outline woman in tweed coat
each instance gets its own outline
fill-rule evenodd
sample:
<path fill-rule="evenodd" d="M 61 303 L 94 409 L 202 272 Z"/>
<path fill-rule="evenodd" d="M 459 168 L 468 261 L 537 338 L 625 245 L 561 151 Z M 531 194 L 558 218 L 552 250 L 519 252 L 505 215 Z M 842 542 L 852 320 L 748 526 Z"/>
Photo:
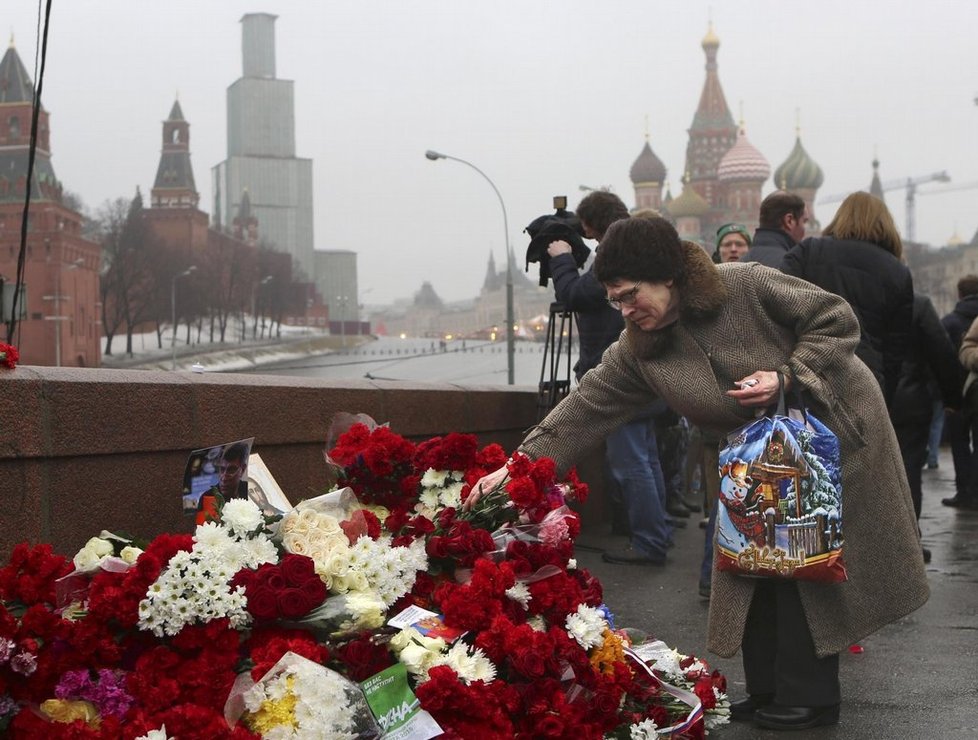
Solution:
<path fill-rule="evenodd" d="M 611 225 L 594 268 L 613 303 L 622 308 L 627 330 L 605 353 L 600 365 L 530 433 L 520 449 L 532 457 L 550 456 L 564 471 L 651 397 L 659 397 L 691 423 L 723 435 L 753 419 L 756 408 L 768 406 L 777 396 L 779 372 L 788 386 L 801 389 L 812 412 L 839 436 L 841 449 L 847 582 L 835 584 L 754 579 L 715 570 L 709 618 L 709 648 L 727 658 L 742 647 L 749 698 L 734 704 L 734 715 L 772 729 L 793 729 L 833 723 L 839 718 L 838 652 L 922 605 L 929 595 L 911 500 L 900 453 L 880 388 L 872 372 L 853 354 L 861 333 L 854 313 L 844 299 L 757 263 L 714 265 L 701 247 L 680 241 L 673 227 L 664 220 L 627 219 Z M 476 483 L 475 490 L 487 489 L 505 475 L 505 468 Z M 758 383 L 738 388 L 747 379 Z"/>

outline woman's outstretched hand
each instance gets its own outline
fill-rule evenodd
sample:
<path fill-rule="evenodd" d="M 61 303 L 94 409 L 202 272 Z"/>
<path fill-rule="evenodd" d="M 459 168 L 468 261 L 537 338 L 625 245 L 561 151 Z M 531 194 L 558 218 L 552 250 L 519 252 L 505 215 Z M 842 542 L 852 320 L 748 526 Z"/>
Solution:
<path fill-rule="evenodd" d="M 777 401 L 779 392 L 778 373 L 774 371 L 763 371 L 759 370 L 735 383 L 738 387 L 724 394 L 738 401 L 742 406 L 753 407 L 761 407 L 768 406 Z M 785 392 L 789 386 L 789 380 L 786 376 L 784 384 Z"/>
<path fill-rule="evenodd" d="M 462 507 L 463 511 L 469 511 L 485 493 L 486 495 L 504 481 L 508 474 L 508 467 L 504 466 L 478 480 L 472 487 Z"/>

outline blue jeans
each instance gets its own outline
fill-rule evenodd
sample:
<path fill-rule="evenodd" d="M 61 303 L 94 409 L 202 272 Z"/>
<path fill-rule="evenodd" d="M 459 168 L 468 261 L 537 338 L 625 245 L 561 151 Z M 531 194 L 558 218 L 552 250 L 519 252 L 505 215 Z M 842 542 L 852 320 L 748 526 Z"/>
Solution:
<path fill-rule="evenodd" d="M 943 431 L 944 421 L 944 403 L 940 400 L 935 400 L 933 408 L 927 450 L 927 465 L 933 467 L 937 466 L 938 460 L 939 449 Z"/>
<path fill-rule="evenodd" d="M 606 443 L 606 459 L 612 476 L 618 485 L 631 533 L 631 547 L 642 555 L 652 558 L 663 558 L 671 541 L 671 527 L 667 521 L 665 507 L 665 483 L 657 447 L 657 442 L 652 419 L 644 418 L 626 423 L 607 436 Z"/>
<path fill-rule="evenodd" d="M 705 538 L 703 558 L 701 562 L 700 579 L 700 584 L 707 585 L 711 584 L 714 555 L 713 546 L 718 512 L 719 500 L 715 498 L 710 510 L 708 522 L 705 531 Z"/>

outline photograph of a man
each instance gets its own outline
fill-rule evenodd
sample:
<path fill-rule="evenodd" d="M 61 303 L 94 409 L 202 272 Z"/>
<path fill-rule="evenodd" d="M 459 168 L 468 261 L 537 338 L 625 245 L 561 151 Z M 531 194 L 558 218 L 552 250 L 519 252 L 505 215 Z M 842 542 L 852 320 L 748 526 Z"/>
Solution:
<path fill-rule="evenodd" d="M 254 438 L 249 438 L 214 447 L 195 450 L 191 453 L 185 473 L 183 491 L 183 508 L 186 513 L 196 512 L 198 522 L 205 521 L 209 512 L 215 515 L 218 495 L 224 500 L 248 497 L 248 462 Z"/>

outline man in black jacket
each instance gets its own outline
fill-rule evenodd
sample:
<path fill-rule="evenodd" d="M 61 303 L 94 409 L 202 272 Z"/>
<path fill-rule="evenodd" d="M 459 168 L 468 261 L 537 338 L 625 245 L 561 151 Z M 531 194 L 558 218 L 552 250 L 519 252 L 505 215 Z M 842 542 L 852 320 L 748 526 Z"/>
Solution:
<path fill-rule="evenodd" d="M 947 434 L 951 445 L 955 476 L 956 496 L 942 500 L 942 504 L 949 507 L 972 509 L 978 508 L 978 494 L 976 496 L 978 460 L 978 417 L 969 417 L 962 411 L 955 411 L 946 415 Z M 957 290 L 959 299 L 953 310 L 942 318 L 942 323 L 950 338 L 956 353 L 960 348 L 964 336 L 974 320 L 978 317 L 978 275 L 966 275 L 958 281 Z"/>
<path fill-rule="evenodd" d="M 605 552 L 603 557 L 607 562 L 638 564 L 663 565 L 672 538 L 671 527 L 665 510 L 666 490 L 652 418 L 657 410 L 650 408 L 643 414 L 615 430 L 606 438 L 606 465 L 620 495 L 631 537 L 630 546 L 622 550 Z M 570 243 L 554 240 L 547 250 L 556 299 L 575 314 L 578 330 L 580 357 L 574 368 L 578 380 L 588 371 L 599 364 L 604 351 L 617 340 L 624 326 L 620 311 L 609 304 L 605 290 L 590 268 L 579 274 Z M 618 196 L 606 191 L 591 191 L 578 205 L 576 212 L 586 237 L 600 241 L 613 222 L 630 217 L 627 208 Z"/>
<path fill-rule="evenodd" d="M 925 463 L 934 400 L 942 399 L 945 407 L 955 409 L 960 408 L 963 370 L 954 347 L 943 326 L 930 299 L 915 292 L 913 302 L 913 314 L 910 340 L 890 414 L 901 450 L 916 515 L 919 521 L 922 499 L 921 470 Z M 925 549 L 925 561 L 930 557 Z"/>
<path fill-rule="evenodd" d="M 809 220 L 803 199 L 795 194 L 784 191 L 774 191 L 762 201 L 759 211 L 759 226 L 756 230 L 750 249 L 739 261 L 744 262 L 757 262 L 776 269 L 780 269 L 784 254 L 805 237 L 805 226 Z"/>

